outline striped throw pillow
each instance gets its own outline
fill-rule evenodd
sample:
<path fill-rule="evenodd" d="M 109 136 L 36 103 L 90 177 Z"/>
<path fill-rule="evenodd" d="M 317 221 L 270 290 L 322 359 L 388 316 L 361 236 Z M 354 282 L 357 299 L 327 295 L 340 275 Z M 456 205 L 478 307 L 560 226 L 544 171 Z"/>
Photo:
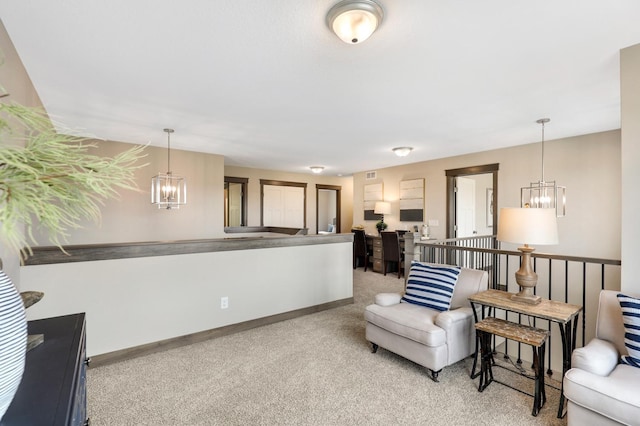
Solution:
<path fill-rule="evenodd" d="M 461 268 L 454 266 L 434 266 L 416 261 L 412 261 L 407 283 L 406 291 L 401 300 L 401 302 L 417 304 L 440 311 L 445 311 L 449 310 L 453 293 L 454 287 L 457 281 Z"/>
<path fill-rule="evenodd" d="M 625 345 L 629 354 L 621 357 L 622 362 L 629 365 L 640 368 L 640 299 L 635 298 L 618 293 L 617 297 L 621 307 L 625 329 Z"/>

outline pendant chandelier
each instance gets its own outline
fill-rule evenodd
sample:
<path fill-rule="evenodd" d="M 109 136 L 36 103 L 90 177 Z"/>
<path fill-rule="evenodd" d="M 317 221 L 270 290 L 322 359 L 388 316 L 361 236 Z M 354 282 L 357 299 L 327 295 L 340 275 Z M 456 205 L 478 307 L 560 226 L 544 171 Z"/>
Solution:
<path fill-rule="evenodd" d="M 156 205 L 160 209 L 179 209 L 180 205 L 185 205 L 187 196 L 186 181 L 182 176 L 175 175 L 171 172 L 170 159 L 170 136 L 175 130 L 167 128 L 163 131 L 167 133 L 168 144 L 167 153 L 167 170 L 166 174 L 159 173 L 152 178 L 151 187 L 151 203 Z"/>
<path fill-rule="evenodd" d="M 555 209 L 557 217 L 564 217 L 566 213 L 566 187 L 557 185 L 555 181 L 545 181 L 544 172 L 544 130 L 545 124 L 549 122 L 550 118 L 543 118 L 535 121 L 542 126 L 542 173 L 541 180 L 537 182 L 532 182 L 529 187 L 525 187 L 521 188 L 521 207 L 540 208 L 548 208 Z"/>

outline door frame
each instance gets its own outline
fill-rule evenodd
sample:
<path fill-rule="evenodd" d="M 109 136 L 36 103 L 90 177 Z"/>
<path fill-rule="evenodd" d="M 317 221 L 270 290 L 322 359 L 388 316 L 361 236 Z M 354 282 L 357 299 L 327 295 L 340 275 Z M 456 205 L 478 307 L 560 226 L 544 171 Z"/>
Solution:
<path fill-rule="evenodd" d="M 303 188 L 303 228 L 307 228 L 307 183 L 298 182 L 294 182 L 274 180 L 264 179 L 260 179 L 260 226 L 264 226 L 264 185 L 275 186 L 283 186 L 296 187 Z"/>
<path fill-rule="evenodd" d="M 447 216 L 447 233 L 446 238 L 455 238 L 456 214 L 456 210 L 455 183 L 456 177 L 483 174 L 492 174 L 493 196 L 493 205 L 498 207 L 498 179 L 499 163 L 494 163 L 485 165 L 445 170 L 447 198 L 446 200 Z M 497 232 L 497 224 L 498 220 L 497 209 L 494 208 L 493 223 L 494 232 Z"/>
<path fill-rule="evenodd" d="M 341 233 L 341 186 L 335 185 L 316 184 L 316 234 L 319 230 L 318 215 L 319 217 L 319 190 L 336 190 L 336 233 Z"/>
<path fill-rule="evenodd" d="M 233 177 L 229 176 L 225 176 L 224 179 L 225 188 L 224 217 L 226 222 L 228 215 L 228 195 L 226 192 L 227 185 L 230 183 L 236 183 L 242 185 L 242 198 L 241 221 L 241 227 L 245 227 L 249 225 L 247 224 L 248 212 L 248 178 Z M 227 224 L 225 222 L 225 228 L 228 228 Z"/>

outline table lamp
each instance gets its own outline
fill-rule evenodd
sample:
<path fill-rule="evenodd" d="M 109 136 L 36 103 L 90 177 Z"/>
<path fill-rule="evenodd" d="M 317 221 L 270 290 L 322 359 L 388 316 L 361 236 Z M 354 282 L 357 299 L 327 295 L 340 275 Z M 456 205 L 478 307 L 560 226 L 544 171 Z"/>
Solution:
<path fill-rule="evenodd" d="M 511 296 L 512 300 L 530 304 L 538 304 L 541 300 L 540 296 L 535 295 L 533 291 L 537 283 L 537 276 L 532 265 L 531 254 L 535 249 L 528 244 L 541 245 L 549 245 L 558 244 L 558 233 L 555 209 L 539 208 L 501 208 L 498 224 L 497 240 L 505 242 L 525 244 L 517 249 L 523 254 L 520 269 L 515 273 L 516 281 L 520 287 L 520 292 Z"/>

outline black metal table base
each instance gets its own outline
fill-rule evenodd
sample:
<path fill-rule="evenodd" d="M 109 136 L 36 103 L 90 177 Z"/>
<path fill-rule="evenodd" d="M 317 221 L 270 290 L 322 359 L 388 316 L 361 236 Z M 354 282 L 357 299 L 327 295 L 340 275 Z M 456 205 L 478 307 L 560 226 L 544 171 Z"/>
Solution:
<path fill-rule="evenodd" d="M 533 367 L 535 375 L 534 380 L 534 391 L 533 395 L 495 379 L 493 375 L 493 366 L 495 363 L 491 346 L 492 333 L 477 330 L 477 338 L 480 348 L 480 369 L 479 373 L 475 374 L 476 363 L 477 357 L 474 358 L 474 364 L 471 375 L 471 378 L 480 377 L 478 391 L 482 392 L 487 388 L 490 383 L 495 382 L 519 391 L 534 398 L 532 410 L 532 416 L 537 416 L 540 410 L 544 405 L 546 401 L 546 396 L 544 379 L 545 373 L 544 365 L 545 343 L 538 347 L 532 346 L 533 352 Z"/>

